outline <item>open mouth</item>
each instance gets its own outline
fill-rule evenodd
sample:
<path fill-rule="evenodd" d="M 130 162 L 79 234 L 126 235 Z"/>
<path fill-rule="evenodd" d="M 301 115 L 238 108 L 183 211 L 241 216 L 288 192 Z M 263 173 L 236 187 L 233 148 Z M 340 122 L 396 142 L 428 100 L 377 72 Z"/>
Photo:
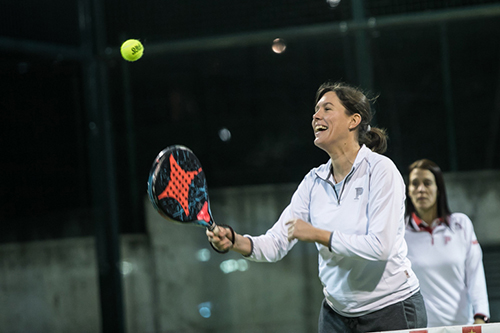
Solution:
<path fill-rule="evenodd" d="M 314 129 L 316 133 L 317 132 L 321 132 L 324 131 L 328 129 L 328 127 L 321 125 L 316 125 Z"/>

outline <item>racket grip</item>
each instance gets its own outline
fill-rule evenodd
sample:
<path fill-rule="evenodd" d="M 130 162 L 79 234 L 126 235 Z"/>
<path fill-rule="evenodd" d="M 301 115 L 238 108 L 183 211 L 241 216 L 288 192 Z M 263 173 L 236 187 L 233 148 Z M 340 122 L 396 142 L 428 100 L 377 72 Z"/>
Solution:
<path fill-rule="evenodd" d="M 216 235 L 218 235 L 219 229 L 218 231 L 218 226 L 214 223 L 212 223 L 212 225 L 206 227 L 208 230 L 212 232 Z"/>

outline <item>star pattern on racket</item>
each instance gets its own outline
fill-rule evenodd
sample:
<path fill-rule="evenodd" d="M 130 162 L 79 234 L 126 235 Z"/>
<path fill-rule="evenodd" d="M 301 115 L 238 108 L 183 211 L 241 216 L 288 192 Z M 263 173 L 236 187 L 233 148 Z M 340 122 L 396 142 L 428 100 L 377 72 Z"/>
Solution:
<path fill-rule="evenodd" d="M 189 206 L 188 202 L 189 192 L 189 188 L 195 176 L 202 171 L 201 166 L 198 170 L 190 171 L 186 171 L 179 166 L 173 155 L 169 155 L 170 169 L 170 181 L 165 189 L 158 197 L 159 200 L 166 198 L 172 198 L 179 202 L 184 211 L 187 217 L 189 215 Z"/>

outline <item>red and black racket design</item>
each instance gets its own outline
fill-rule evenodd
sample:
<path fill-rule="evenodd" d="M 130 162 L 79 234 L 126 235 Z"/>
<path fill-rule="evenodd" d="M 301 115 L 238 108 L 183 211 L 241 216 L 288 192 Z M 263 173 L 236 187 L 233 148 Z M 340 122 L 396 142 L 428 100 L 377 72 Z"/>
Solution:
<path fill-rule="evenodd" d="M 148 193 L 151 202 L 158 212 L 166 219 L 174 222 L 199 225 L 212 231 L 217 227 L 211 215 L 207 185 L 205 175 L 200 162 L 193 152 L 185 146 L 178 145 L 168 147 L 160 152 L 154 161 L 149 175 L 148 186 Z"/>

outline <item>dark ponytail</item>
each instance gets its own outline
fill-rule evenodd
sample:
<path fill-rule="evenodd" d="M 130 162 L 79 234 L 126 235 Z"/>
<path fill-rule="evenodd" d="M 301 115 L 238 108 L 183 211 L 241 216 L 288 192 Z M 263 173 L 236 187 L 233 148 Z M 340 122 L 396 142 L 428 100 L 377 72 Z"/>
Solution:
<path fill-rule="evenodd" d="M 387 143 L 388 137 L 385 130 L 380 128 L 375 127 L 371 127 L 370 131 L 364 133 L 364 135 L 360 134 L 359 144 L 364 144 L 373 151 L 382 154 L 387 150 Z"/>

